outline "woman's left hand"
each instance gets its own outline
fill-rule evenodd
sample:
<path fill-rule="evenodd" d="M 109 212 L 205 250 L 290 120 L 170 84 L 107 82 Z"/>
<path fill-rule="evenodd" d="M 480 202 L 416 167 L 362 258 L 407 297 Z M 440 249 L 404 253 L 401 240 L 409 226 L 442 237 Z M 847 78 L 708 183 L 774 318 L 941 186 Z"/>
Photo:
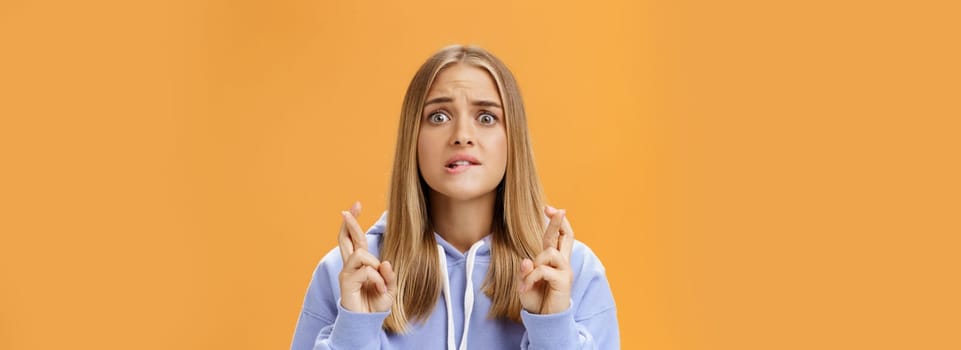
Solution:
<path fill-rule="evenodd" d="M 531 313 L 540 314 L 549 314 L 563 312 L 570 307 L 570 299 L 573 276 L 570 261 L 574 233 L 567 219 L 565 210 L 558 210 L 549 206 L 544 209 L 550 220 L 543 237 L 543 251 L 532 260 L 524 259 L 518 272 L 518 278 L 520 297 L 523 308 Z"/>

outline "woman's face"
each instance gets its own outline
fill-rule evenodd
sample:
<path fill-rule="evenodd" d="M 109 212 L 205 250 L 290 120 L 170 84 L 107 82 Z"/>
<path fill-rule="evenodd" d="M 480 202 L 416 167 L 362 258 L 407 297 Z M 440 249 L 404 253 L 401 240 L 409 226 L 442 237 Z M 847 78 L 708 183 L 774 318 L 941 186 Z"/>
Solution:
<path fill-rule="evenodd" d="M 486 70 L 467 64 L 458 63 L 447 67 L 438 74 L 427 95 L 420 126 L 418 142 L 418 165 L 422 176 L 432 190 L 451 199 L 469 200 L 491 193 L 504 177 L 507 159 L 507 145 L 503 111 L 500 97 L 495 82 Z"/>

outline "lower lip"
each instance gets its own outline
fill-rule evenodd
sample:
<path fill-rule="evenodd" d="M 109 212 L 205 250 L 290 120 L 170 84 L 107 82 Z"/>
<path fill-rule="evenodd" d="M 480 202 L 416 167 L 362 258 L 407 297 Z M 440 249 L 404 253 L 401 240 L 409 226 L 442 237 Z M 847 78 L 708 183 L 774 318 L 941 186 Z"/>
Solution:
<path fill-rule="evenodd" d="M 478 166 L 477 165 L 473 165 L 458 166 L 460 167 L 452 168 L 454 169 L 445 167 L 445 170 L 450 174 L 458 174 L 468 170 L 473 167 Z"/>

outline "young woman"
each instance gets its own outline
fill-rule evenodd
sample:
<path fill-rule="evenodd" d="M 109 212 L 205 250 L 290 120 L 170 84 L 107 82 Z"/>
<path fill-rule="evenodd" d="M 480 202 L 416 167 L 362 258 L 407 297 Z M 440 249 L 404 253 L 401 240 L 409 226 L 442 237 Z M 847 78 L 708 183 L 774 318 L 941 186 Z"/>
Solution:
<path fill-rule="evenodd" d="M 520 91 L 512 74 L 501 61 L 481 48 L 455 45 L 442 49 L 427 60 L 416 73 L 407 90 L 400 119 L 387 211 L 364 233 L 358 223 L 360 202 L 343 212 L 343 220 L 338 237 L 339 247 L 326 254 L 314 271 L 295 332 L 291 349 L 619 349 L 619 334 L 614 302 L 601 262 L 586 245 L 576 241 L 565 211 L 546 206 L 536 171 Z"/>

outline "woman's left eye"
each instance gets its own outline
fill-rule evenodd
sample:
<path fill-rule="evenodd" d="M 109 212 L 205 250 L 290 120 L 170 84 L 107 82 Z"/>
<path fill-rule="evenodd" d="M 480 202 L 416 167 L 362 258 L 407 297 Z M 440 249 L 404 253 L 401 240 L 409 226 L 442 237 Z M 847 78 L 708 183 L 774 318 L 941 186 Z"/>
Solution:
<path fill-rule="evenodd" d="M 488 113 L 484 113 L 479 116 L 478 119 L 482 124 L 487 125 L 492 125 L 496 123 L 497 117 L 493 115 Z"/>

